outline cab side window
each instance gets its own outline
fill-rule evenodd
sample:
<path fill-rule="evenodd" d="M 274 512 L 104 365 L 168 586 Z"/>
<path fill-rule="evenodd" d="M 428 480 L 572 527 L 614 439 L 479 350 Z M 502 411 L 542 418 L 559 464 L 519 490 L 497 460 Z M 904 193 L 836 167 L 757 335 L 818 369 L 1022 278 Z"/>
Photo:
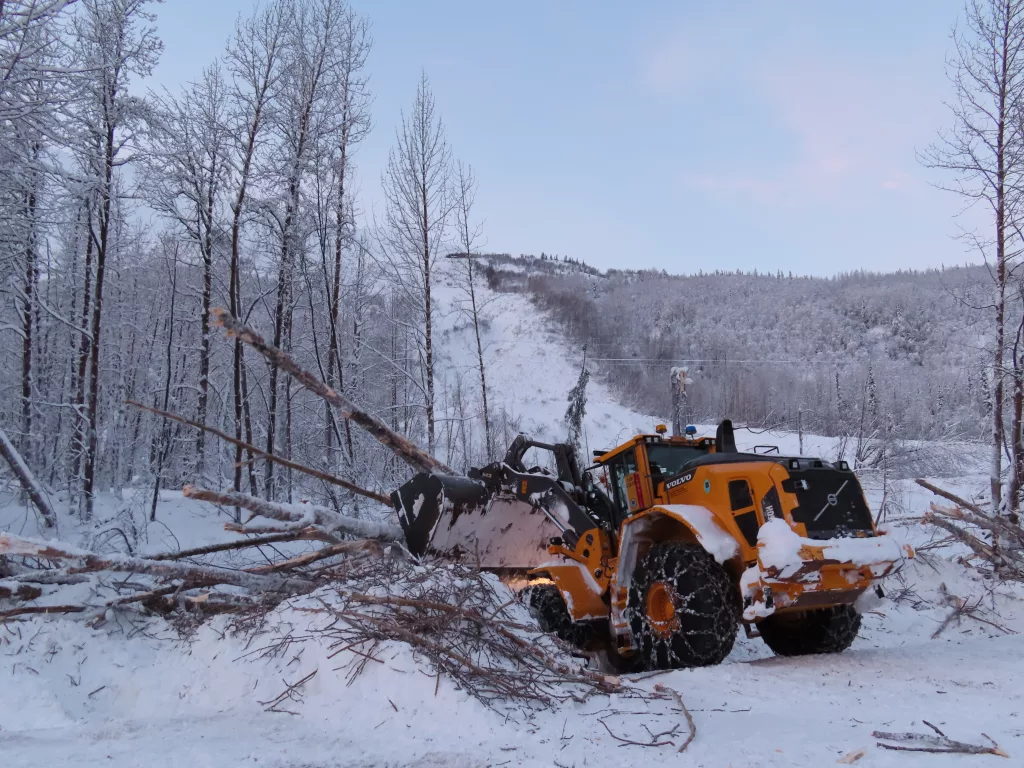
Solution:
<path fill-rule="evenodd" d="M 733 513 L 754 506 L 751 492 L 749 484 L 746 480 L 731 480 L 728 485 L 731 508 Z"/>
<path fill-rule="evenodd" d="M 629 505 L 626 482 L 626 477 L 630 474 L 637 471 L 635 449 L 630 449 L 608 463 L 612 500 L 616 515 L 615 525 L 619 525 L 629 515 Z"/>
<path fill-rule="evenodd" d="M 756 545 L 759 526 L 755 509 L 753 497 L 749 483 L 746 479 L 730 480 L 728 486 L 730 505 L 736 524 L 747 542 L 751 547 Z"/>

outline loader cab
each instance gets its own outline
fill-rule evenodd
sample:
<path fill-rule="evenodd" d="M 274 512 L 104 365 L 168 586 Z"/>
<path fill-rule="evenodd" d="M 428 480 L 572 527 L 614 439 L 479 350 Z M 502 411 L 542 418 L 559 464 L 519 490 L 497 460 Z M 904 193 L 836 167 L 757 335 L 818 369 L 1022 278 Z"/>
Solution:
<path fill-rule="evenodd" d="M 614 450 L 603 453 L 595 458 L 597 464 L 606 470 L 608 496 L 611 504 L 613 529 L 617 529 L 627 517 L 642 511 L 658 501 L 664 492 L 663 483 L 665 479 L 678 473 L 683 466 L 715 451 L 714 439 L 707 438 L 664 437 L 660 435 L 640 435 Z"/>

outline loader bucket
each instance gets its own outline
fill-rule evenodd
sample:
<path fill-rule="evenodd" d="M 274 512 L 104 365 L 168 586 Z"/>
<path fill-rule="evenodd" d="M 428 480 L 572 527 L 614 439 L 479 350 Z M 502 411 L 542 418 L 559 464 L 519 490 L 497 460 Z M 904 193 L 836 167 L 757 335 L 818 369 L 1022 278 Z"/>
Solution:
<path fill-rule="evenodd" d="M 439 521 L 444 513 L 453 521 L 466 512 L 478 510 L 486 506 L 489 494 L 481 483 L 462 476 L 419 473 L 390 495 L 405 534 L 407 547 L 412 555 L 421 556 L 427 553 L 429 545 Z"/>
<path fill-rule="evenodd" d="M 419 473 L 390 495 L 406 537 L 407 549 L 416 556 L 429 555 L 453 559 L 461 559 L 485 569 L 508 571 L 518 571 L 533 568 L 549 560 L 547 549 L 550 539 L 561 532 L 540 510 L 512 496 L 492 494 L 481 482 L 462 476 Z"/>

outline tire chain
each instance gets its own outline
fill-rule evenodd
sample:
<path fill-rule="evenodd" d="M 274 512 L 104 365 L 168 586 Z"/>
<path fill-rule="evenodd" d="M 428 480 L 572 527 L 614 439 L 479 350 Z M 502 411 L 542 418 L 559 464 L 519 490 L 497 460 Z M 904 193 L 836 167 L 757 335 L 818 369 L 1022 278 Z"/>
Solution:
<path fill-rule="evenodd" d="M 529 599 L 529 610 L 536 620 L 542 631 L 552 634 L 576 647 L 585 648 L 593 638 L 593 630 L 590 626 L 573 622 L 566 605 L 557 587 L 551 584 L 543 584 L 531 588 Z"/>
<path fill-rule="evenodd" d="M 760 629 L 762 638 L 772 651 L 778 656 L 793 656 L 824 653 L 838 653 L 848 649 L 858 634 L 861 623 L 861 616 L 850 604 L 809 611 L 794 617 L 770 617 L 761 622 Z"/>
<path fill-rule="evenodd" d="M 653 547 L 643 561 L 629 593 L 628 606 L 631 628 L 638 644 L 641 658 L 648 669 L 705 666 L 720 663 L 731 651 L 737 634 L 740 605 L 738 591 L 726 572 L 703 548 L 693 544 L 668 543 Z M 646 611 L 646 590 L 655 582 L 665 582 L 673 601 L 679 626 L 669 637 L 661 637 L 652 626 Z"/>

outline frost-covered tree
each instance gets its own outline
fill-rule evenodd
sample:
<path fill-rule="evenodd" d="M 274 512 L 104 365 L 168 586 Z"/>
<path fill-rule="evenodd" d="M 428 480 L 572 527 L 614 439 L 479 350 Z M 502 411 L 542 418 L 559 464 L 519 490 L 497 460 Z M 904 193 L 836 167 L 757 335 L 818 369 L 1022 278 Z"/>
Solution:
<path fill-rule="evenodd" d="M 947 187 L 973 203 L 983 206 L 992 219 L 984 231 L 964 233 L 965 240 L 991 264 L 995 291 L 991 302 L 993 366 L 990 493 L 995 506 L 1002 504 L 1002 463 L 1004 435 L 1005 386 L 1007 378 L 1006 333 L 1009 281 L 1015 266 L 1015 254 L 1020 251 L 1021 194 L 1024 184 L 1024 0 L 968 0 L 965 11 L 965 25 L 953 32 L 954 52 L 947 67 L 953 90 L 951 108 L 954 126 L 922 158 L 928 166 L 946 172 L 954 179 Z M 1011 437 L 1012 477 L 1008 505 L 1016 509 L 1024 463 L 1020 432 L 1020 415 L 1014 414 Z"/>
<path fill-rule="evenodd" d="M 128 90 L 132 77 L 146 77 L 156 63 L 163 46 L 155 32 L 153 15 L 147 10 L 151 0 L 82 0 L 73 24 L 74 52 L 80 74 L 71 118 L 73 150 L 82 175 L 81 187 L 88 202 L 86 236 L 95 266 L 85 272 L 87 300 L 83 301 L 83 318 L 88 315 L 88 325 L 83 324 L 80 360 L 89 364 L 79 368 L 80 420 L 81 458 L 75 461 L 82 473 L 83 518 L 92 515 L 96 478 L 100 407 L 103 306 L 107 271 L 118 232 L 117 219 L 124 216 L 129 195 L 120 169 L 136 157 L 135 146 L 149 112 L 148 103 Z"/>
<path fill-rule="evenodd" d="M 238 21 L 234 35 L 227 45 L 225 64 L 231 78 L 229 117 L 230 200 L 229 310 L 234 317 L 247 317 L 252 308 L 245 305 L 242 289 L 243 224 L 252 205 L 252 190 L 262 173 L 261 162 L 275 97 L 282 75 L 286 37 L 290 16 L 285 2 L 275 2 Z M 242 342 L 236 339 L 232 346 L 232 382 L 234 438 L 252 445 L 255 441 L 248 378 Z M 242 447 L 236 443 L 234 455 L 233 488 L 240 491 L 243 470 Z M 251 494 L 259 492 L 253 455 L 250 450 L 246 464 Z"/>
<path fill-rule="evenodd" d="M 481 337 L 481 324 L 487 320 L 485 316 L 487 301 L 481 297 L 478 286 L 479 270 L 475 262 L 477 246 L 482 231 L 472 220 L 477 183 L 471 167 L 459 161 L 455 176 L 455 210 L 458 244 L 461 252 L 457 255 L 465 263 L 465 272 L 460 281 L 463 296 L 458 305 L 473 326 L 477 368 L 480 381 L 482 417 L 485 440 L 486 454 L 489 460 L 494 453 L 491 432 L 484 347 Z"/>
<path fill-rule="evenodd" d="M 321 202 L 318 230 L 326 296 L 328 327 L 326 377 L 327 385 L 346 391 L 341 304 L 344 255 L 352 254 L 355 268 L 350 275 L 354 306 L 359 307 L 365 298 L 366 245 L 356 240 L 355 197 L 351 184 L 354 171 L 354 152 L 370 130 L 370 98 L 365 67 L 372 43 L 368 20 L 345 8 L 333 54 L 337 57 L 336 71 L 332 86 L 335 115 L 317 156 L 327 183 L 318 185 L 318 198 Z M 327 452 L 331 456 L 334 445 L 341 442 L 333 409 L 327 406 L 325 431 Z M 351 428 L 345 421 L 345 438 L 349 461 L 353 459 Z M 358 329 L 360 321 L 356 319 L 352 339 L 354 351 L 358 346 Z"/>
<path fill-rule="evenodd" d="M 148 154 L 146 194 L 150 206 L 166 216 L 191 242 L 201 264 L 201 284 L 199 305 L 197 401 L 194 416 L 201 424 L 207 421 L 212 338 L 210 320 L 215 274 L 215 248 L 224 229 L 224 198 L 229 169 L 229 134 L 227 88 L 219 66 L 213 65 L 204 70 L 200 80 L 188 86 L 180 97 L 168 92 L 157 99 L 150 122 L 152 137 Z M 205 432 L 198 431 L 195 445 L 195 475 L 201 480 L 205 474 Z"/>
<path fill-rule="evenodd" d="M 411 112 L 407 115 L 403 114 L 382 180 L 385 202 L 384 219 L 377 228 L 380 264 L 402 295 L 402 301 L 414 312 L 406 327 L 415 341 L 419 358 L 420 377 L 414 383 L 422 395 L 426 422 L 426 438 L 429 452 L 434 453 L 436 438 L 435 344 L 434 334 L 435 304 L 433 286 L 454 203 L 451 180 L 451 153 L 425 72 L 421 77 Z"/>
<path fill-rule="evenodd" d="M 568 395 L 568 405 L 565 415 L 565 420 L 568 432 L 568 441 L 579 454 L 587 405 L 587 387 L 590 377 L 590 372 L 587 366 L 587 346 L 583 345 L 583 360 L 580 373 L 577 381 L 571 389 Z"/>

